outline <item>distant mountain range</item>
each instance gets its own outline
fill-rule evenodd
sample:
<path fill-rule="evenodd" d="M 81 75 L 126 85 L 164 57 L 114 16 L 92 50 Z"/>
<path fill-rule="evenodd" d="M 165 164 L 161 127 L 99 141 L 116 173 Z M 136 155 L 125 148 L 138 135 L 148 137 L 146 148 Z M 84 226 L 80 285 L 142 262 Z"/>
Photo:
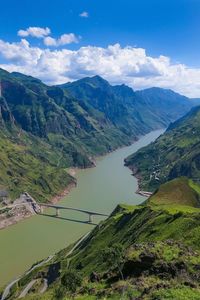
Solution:
<path fill-rule="evenodd" d="M 177 177 L 182 176 L 187 176 L 197 182 L 200 182 L 200 107 L 195 107 L 186 115 L 173 123 L 168 127 L 167 131 L 154 142 L 146 147 L 141 149 L 136 153 L 126 159 L 126 165 L 129 166 L 140 179 L 140 188 L 154 191 L 160 184 Z"/>
<path fill-rule="evenodd" d="M 86 78 L 59 86 L 47 86 L 38 79 L 19 73 L 10 73 L 0 68 L 1 95 L 0 100 L 0 145 L 2 150 L 0 154 L 0 189 L 8 189 L 12 198 L 16 197 L 21 191 L 28 190 L 36 199 L 46 201 L 74 180 L 66 172 L 66 167 L 88 167 L 93 165 L 93 156 L 104 154 L 121 146 L 130 144 L 140 136 L 153 130 L 166 126 L 189 111 L 196 101 L 191 100 L 172 91 L 156 88 L 135 92 L 130 88 L 124 85 L 118 86 L 112 86 L 106 81 L 98 76 Z"/>
<path fill-rule="evenodd" d="M 151 130 L 156 128 L 165 127 L 171 122 L 179 118 L 180 116 L 185 114 L 196 103 L 185 97 L 180 95 L 172 91 L 159 88 L 153 88 L 135 92 L 130 87 L 123 85 L 111 86 L 107 81 L 96 75 L 95 77 L 82 79 L 75 82 L 62 85 L 62 88 L 70 92 L 74 97 L 91 105 L 96 109 L 101 111 L 108 118 L 121 130 L 126 134 L 133 136 L 137 136 L 140 131 L 144 134 L 146 130 Z"/>

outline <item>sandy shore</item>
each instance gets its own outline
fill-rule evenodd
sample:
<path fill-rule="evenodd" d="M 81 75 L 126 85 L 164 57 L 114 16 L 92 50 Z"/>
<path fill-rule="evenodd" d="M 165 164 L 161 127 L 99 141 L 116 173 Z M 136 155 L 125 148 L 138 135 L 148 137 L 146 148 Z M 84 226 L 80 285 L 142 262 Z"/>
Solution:
<path fill-rule="evenodd" d="M 4 215 L 0 215 L 0 229 L 2 229 L 15 224 L 22 220 L 30 217 L 34 215 L 34 213 L 30 211 L 23 208 L 17 208 L 17 211 L 16 209 L 12 211 L 9 217 L 5 213 Z M 69 194 L 73 188 L 75 188 L 77 184 L 76 178 L 76 174 L 78 170 L 82 170 L 79 168 L 71 168 L 67 169 L 67 171 L 74 179 L 74 181 L 69 184 L 66 188 L 59 193 L 53 197 L 51 198 L 49 202 L 55 204 L 57 203 Z M 140 188 L 140 184 L 141 178 L 139 174 L 136 169 L 137 168 L 131 167 L 133 168 L 130 168 L 132 172 L 132 175 L 137 178 L 138 184 L 138 188 L 136 192 L 137 193 L 148 198 L 152 193 L 146 191 L 142 191 Z M 91 159 L 94 165 L 89 168 L 94 167 L 96 166 L 96 162 L 94 158 L 92 159 Z M 104 157 L 106 154 L 96 157 L 96 159 Z M 120 148 L 122 148 L 126 146 L 122 146 L 112 151 L 112 152 L 116 151 Z M 137 139 L 133 141 L 133 143 L 137 141 Z"/>
<path fill-rule="evenodd" d="M 4 229 L 9 226 L 16 224 L 21 221 L 34 215 L 29 211 L 23 210 L 19 211 L 21 212 L 15 213 L 14 212 L 13 216 L 8 217 L 5 215 L 0 216 L 0 230 Z"/>
<path fill-rule="evenodd" d="M 3 212 L 1 207 L 0 220 L 0 229 L 3 229 L 9 226 L 17 223 L 20 221 L 30 217 L 36 214 L 39 210 L 40 209 L 38 205 L 35 200 L 30 197 L 29 195 L 21 194 L 19 198 L 9 205 L 5 206 L 5 210 L 3 207 Z"/>
<path fill-rule="evenodd" d="M 138 187 L 136 192 L 134 193 L 141 195 L 145 197 L 149 197 L 154 193 L 147 191 L 141 190 L 140 188 L 140 184 L 142 180 L 142 178 L 136 167 L 132 166 L 134 167 L 130 167 L 126 166 L 132 171 L 132 176 L 133 176 L 137 179 L 137 183 Z"/>
<path fill-rule="evenodd" d="M 36 214 L 34 210 L 27 206 L 19 206 L 15 208 L 10 209 L 9 211 L 4 213 L 0 213 L 0 230 L 12 225 L 13 225 Z M 66 188 L 57 195 L 51 198 L 50 202 L 54 204 L 58 203 L 61 199 L 68 195 L 72 189 L 76 187 L 77 183 L 75 177 L 74 181 L 69 184 Z M 70 169 L 69 174 L 74 177 L 75 176 L 76 172 L 76 169 Z M 20 199 L 16 199 L 18 200 L 15 200 L 14 204 L 19 202 Z M 6 210 L 6 205 L 5 208 Z"/>
<path fill-rule="evenodd" d="M 75 181 L 71 183 L 67 186 L 67 188 L 62 191 L 62 192 L 55 196 L 49 201 L 54 204 L 58 203 L 61 199 L 65 197 L 70 193 L 72 189 L 76 187 L 77 183 Z"/>

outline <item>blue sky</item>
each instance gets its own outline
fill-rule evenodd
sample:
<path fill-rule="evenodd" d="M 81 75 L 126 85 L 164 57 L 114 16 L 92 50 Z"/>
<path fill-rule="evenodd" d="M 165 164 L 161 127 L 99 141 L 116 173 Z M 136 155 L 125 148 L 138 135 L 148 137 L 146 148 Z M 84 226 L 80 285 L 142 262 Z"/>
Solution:
<path fill-rule="evenodd" d="M 37 70 L 33 73 L 48 83 L 55 83 L 67 80 L 74 80 L 80 77 L 97 73 L 99 66 L 94 67 L 93 61 L 90 68 L 83 67 L 83 60 L 91 59 L 95 51 L 87 47 L 98 47 L 104 50 L 113 45 L 119 44 L 117 58 L 115 52 L 112 48 L 112 54 L 104 53 L 99 56 L 109 56 L 109 63 L 106 59 L 104 68 L 100 69 L 100 74 L 113 83 L 120 83 L 119 77 L 123 82 L 137 88 L 143 88 L 155 85 L 172 88 L 188 95 L 192 79 L 199 82 L 190 88 L 196 91 L 190 94 L 194 96 L 200 96 L 200 84 L 198 79 L 200 64 L 200 36 L 199 32 L 200 24 L 200 0 L 93 0 L 33 0 L 10 0 L 1 2 L 0 31 L 0 39 L 2 43 L 0 50 L 0 60 L 1 66 L 11 71 L 15 69 L 26 73 L 30 72 L 30 60 L 36 58 L 34 47 L 38 49 L 37 62 L 34 66 Z M 78 51 L 84 47 L 90 50 L 89 54 L 76 55 L 76 67 L 71 57 L 65 69 L 58 71 L 58 66 L 63 58 L 63 50 Z M 32 34 L 17 35 L 18 30 L 25 30 L 30 27 L 50 28 L 51 33 L 38 38 Z M 11 52 L 21 39 L 26 40 L 29 44 L 29 51 L 23 42 L 21 54 L 25 47 L 24 60 L 22 56 L 4 54 L 8 45 Z M 44 74 L 49 72 L 49 66 L 52 62 L 52 55 L 56 56 L 56 50 L 61 52 L 55 63 L 56 72 L 51 79 Z M 188 77 L 187 87 L 183 87 L 184 82 L 170 84 L 171 76 L 175 72 L 177 77 L 181 71 L 182 81 Z M 118 65 L 120 70 L 113 70 L 114 77 L 108 73 L 107 67 L 111 60 Z M 145 49 L 145 55 L 133 50 L 132 56 L 122 50 L 128 46 L 132 49 Z M 162 69 L 168 65 L 172 66 L 167 80 L 163 81 L 160 76 L 166 75 L 166 71 Z M 164 65 L 155 66 L 160 56 L 170 59 L 170 63 L 165 60 Z M 73 33 L 72 39 L 65 38 L 61 41 L 61 35 Z M 41 57 L 44 57 L 44 52 L 46 56 L 47 66 L 41 65 Z M 120 74 L 126 67 L 130 69 L 128 74 Z M 135 64 L 129 62 L 140 56 Z M 123 56 L 127 61 L 127 65 L 122 64 Z M 47 57 L 47 48 L 51 53 L 51 58 Z M 184 75 L 179 64 L 185 66 Z M 185 72 L 189 67 L 190 71 L 187 76 Z M 50 41 L 44 38 L 50 35 Z M 131 75 L 136 78 L 131 82 Z M 174 65 L 179 69 L 174 71 Z M 29 55 L 35 56 L 30 59 Z M 83 17 L 79 15 L 84 12 Z M 81 59 L 81 64 L 77 65 Z"/>

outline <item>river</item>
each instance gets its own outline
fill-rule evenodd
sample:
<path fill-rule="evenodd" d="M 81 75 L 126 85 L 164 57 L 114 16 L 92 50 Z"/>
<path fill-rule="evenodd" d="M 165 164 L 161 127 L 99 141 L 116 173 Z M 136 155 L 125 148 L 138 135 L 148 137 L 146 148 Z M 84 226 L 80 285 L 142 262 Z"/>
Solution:
<path fill-rule="evenodd" d="M 88 216 L 82 213 L 69 211 L 62 211 L 61 214 L 62 219 L 58 219 L 46 216 L 34 216 L 17 224 L 0 231 L 0 286 L 4 285 L 10 281 L 16 278 L 27 270 L 34 263 L 58 251 L 73 242 L 92 229 L 94 226 L 83 222 L 88 220 Z M 119 149 L 97 160 L 97 165 L 95 168 L 77 171 L 77 187 L 72 190 L 69 195 L 59 202 L 62 205 L 85 209 L 107 214 L 111 213 L 118 203 L 137 204 L 141 203 L 145 198 L 135 193 L 137 189 L 137 180 L 131 175 L 131 171 L 124 166 L 124 158 L 153 141 L 164 131 L 162 130 L 157 130 L 146 135 L 130 146 Z M 97 223 L 103 218 L 97 217 L 93 217 L 93 222 Z M 48 213 L 55 213 L 51 209 Z"/>

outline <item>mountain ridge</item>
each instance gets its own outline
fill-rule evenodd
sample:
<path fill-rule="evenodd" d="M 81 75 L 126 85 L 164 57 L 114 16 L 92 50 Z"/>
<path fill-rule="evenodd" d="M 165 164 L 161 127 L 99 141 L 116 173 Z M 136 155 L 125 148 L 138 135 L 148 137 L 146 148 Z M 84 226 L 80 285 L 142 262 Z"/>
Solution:
<path fill-rule="evenodd" d="M 9 153 L 9 146 L 18 149 L 21 144 L 25 146 L 27 155 L 31 155 L 29 159 L 44 160 L 44 170 L 48 170 L 48 164 L 65 174 L 68 167 L 90 167 L 94 165 L 92 158 L 98 155 L 105 154 L 119 147 L 128 145 L 142 135 L 159 128 L 164 127 L 177 117 L 184 113 L 180 113 L 180 107 L 183 100 L 186 112 L 193 106 L 189 100 L 185 101 L 182 96 L 174 97 L 174 111 L 169 113 L 162 108 L 155 114 L 149 104 L 147 105 L 145 99 L 137 98 L 135 92 L 130 88 L 124 85 L 112 86 L 105 80 L 99 76 L 85 78 L 69 84 L 65 88 L 58 86 L 47 86 L 39 79 L 16 72 L 10 73 L 0 68 L 1 93 L 0 108 L 1 144 L 6 147 L 5 152 Z M 8 188 L 7 182 L 15 179 L 19 186 L 12 185 L 12 198 L 22 189 L 21 182 L 25 182 L 22 164 L 17 170 L 10 159 L 4 161 L 0 154 L 0 160 L 12 176 L 3 176 L 0 172 L 0 183 L 4 188 Z M 31 188 L 35 197 L 47 201 L 48 189 L 46 190 L 44 199 L 44 192 L 47 181 L 44 186 L 40 185 L 42 197 Z M 20 162 L 22 157 L 19 150 L 16 154 Z M 55 193 L 52 185 L 51 195 Z M 23 189 L 31 186 L 24 184 Z M 12 138 L 13 131 L 16 138 Z M 4 139 L 10 141 L 9 145 Z"/>
<path fill-rule="evenodd" d="M 160 191 L 154 193 L 160 198 L 159 202 L 149 201 L 144 204 L 136 206 L 126 205 L 118 205 L 109 217 L 78 242 L 60 251 L 47 263 L 21 278 L 12 288 L 8 300 L 16 299 L 29 283 L 34 281 L 34 286 L 23 299 L 28 300 L 36 299 L 40 300 L 67 299 L 71 297 L 78 300 L 84 299 L 91 300 L 96 298 L 119 299 L 139 299 L 143 300 L 162 299 L 179 299 L 183 300 L 190 299 L 198 300 L 200 295 L 199 276 L 199 262 L 200 246 L 199 241 L 200 209 L 195 207 L 192 199 L 196 191 L 188 182 L 186 178 L 179 178 L 174 185 L 174 181 L 168 182 L 174 200 L 164 206 Z M 186 188 L 191 196 L 187 204 L 182 197 Z M 43 294 L 39 293 L 45 279 L 47 283 L 47 289 Z M 182 195 L 176 193 L 178 184 Z M 70 288 L 74 283 L 74 289 Z M 199 198 L 200 189 L 197 193 Z"/>
<path fill-rule="evenodd" d="M 200 168 L 199 161 L 200 153 L 199 149 L 200 141 L 199 135 L 200 131 L 200 105 L 191 109 L 191 111 L 187 114 L 173 123 L 171 123 L 165 133 L 161 136 L 153 143 L 146 147 L 141 149 L 137 152 L 126 159 L 125 164 L 132 169 L 134 174 L 140 178 L 140 188 L 152 191 L 159 187 L 160 184 L 177 177 L 182 176 L 186 176 L 194 180 L 198 180 L 200 173 Z"/>

